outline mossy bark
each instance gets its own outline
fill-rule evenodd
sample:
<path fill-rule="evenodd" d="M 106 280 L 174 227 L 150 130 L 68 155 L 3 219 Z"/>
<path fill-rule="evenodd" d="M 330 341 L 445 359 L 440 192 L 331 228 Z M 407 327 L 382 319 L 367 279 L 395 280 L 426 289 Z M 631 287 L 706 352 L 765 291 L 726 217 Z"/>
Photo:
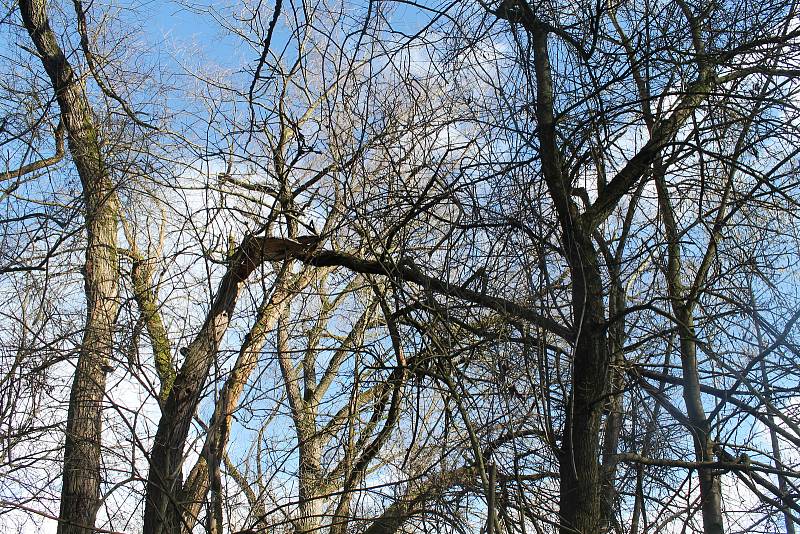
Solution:
<path fill-rule="evenodd" d="M 82 184 L 86 233 L 85 261 L 83 270 L 86 302 L 86 321 L 71 392 L 67 419 L 58 532 L 62 534 L 87 534 L 94 531 L 94 521 L 100 503 L 101 415 L 109 359 L 113 350 L 113 331 L 118 310 L 119 273 L 116 242 L 118 218 L 117 198 L 102 156 L 97 127 L 80 76 L 76 74 L 59 45 L 55 34 L 49 25 L 46 0 L 20 0 L 19 5 L 23 23 L 34 44 L 54 90 L 68 138 L 68 147 Z"/>

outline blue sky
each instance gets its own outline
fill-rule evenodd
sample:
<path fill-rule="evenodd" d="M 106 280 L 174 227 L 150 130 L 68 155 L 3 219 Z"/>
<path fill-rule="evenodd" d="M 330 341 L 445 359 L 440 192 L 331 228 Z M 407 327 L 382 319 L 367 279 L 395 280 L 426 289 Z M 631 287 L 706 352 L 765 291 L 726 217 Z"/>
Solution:
<path fill-rule="evenodd" d="M 137 17 L 142 26 L 146 41 L 150 43 L 161 43 L 164 56 L 180 56 L 184 54 L 190 57 L 199 52 L 202 57 L 196 57 L 195 60 L 208 59 L 221 66 L 230 68 L 238 66 L 241 61 L 237 49 L 238 39 L 223 30 L 208 11 L 212 9 L 227 11 L 228 6 L 220 2 L 207 1 L 194 3 L 191 9 L 186 7 L 183 3 L 170 0 L 162 2 L 151 2 L 142 6 Z M 254 57 L 249 59 L 256 61 Z"/>

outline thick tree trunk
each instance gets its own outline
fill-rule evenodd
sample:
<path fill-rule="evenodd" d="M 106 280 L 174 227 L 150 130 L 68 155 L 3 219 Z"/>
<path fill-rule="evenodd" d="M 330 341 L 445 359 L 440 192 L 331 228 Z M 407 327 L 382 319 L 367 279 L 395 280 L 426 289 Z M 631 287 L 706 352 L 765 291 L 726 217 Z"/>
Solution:
<path fill-rule="evenodd" d="M 224 458 L 234 414 L 238 406 L 241 396 L 249 378 L 256 367 L 268 335 L 274 328 L 281 314 L 286 312 L 294 296 L 311 282 L 314 276 L 314 269 L 306 269 L 296 275 L 290 283 L 283 283 L 280 279 L 275 281 L 277 286 L 273 294 L 265 297 L 259 308 L 257 316 L 241 347 L 236 363 L 228 376 L 217 400 L 205 440 L 202 453 L 191 470 L 183 487 L 182 498 L 183 529 L 187 532 L 191 531 L 196 524 L 202 504 L 206 499 L 212 479 L 210 469 L 219 469 L 220 462 Z"/>
<path fill-rule="evenodd" d="M 612 370 L 613 376 L 609 377 L 610 399 L 607 405 L 608 413 L 604 424 L 601 476 L 602 476 L 601 517 L 603 527 L 609 532 L 613 530 L 621 531 L 615 519 L 617 496 L 615 484 L 617 465 L 616 456 L 618 452 L 620 434 L 623 421 L 623 397 L 624 375 L 620 369 L 624 361 L 624 356 L 623 352 L 626 338 L 624 320 L 620 319 L 615 323 L 609 326 L 609 350 L 612 361 Z M 620 281 L 619 269 L 616 265 L 611 271 L 612 286 L 609 298 L 609 316 L 619 318 L 626 308 L 624 289 Z"/>
<path fill-rule="evenodd" d="M 320 494 L 322 477 L 321 460 L 322 453 L 320 441 L 316 426 L 316 415 L 315 410 L 308 410 L 301 424 L 296 421 L 299 444 L 299 501 L 298 518 L 296 522 L 296 534 L 311 534 L 319 530 L 322 518 L 322 508 L 323 500 Z"/>
<path fill-rule="evenodd" d="M 183 488 L 182 466 L 184 461 L 184 447 L 191 422 L 199 402 L 201 392 L 221 339 L 229 324 L 238 296 L 239 288 L 252 269 L 241 269 L 236 266 L 226 273 L 206 321 L 199 334 L 189 346 L 184 364 L 174 382 L 163 408 L 150 459 L 150 470 L 147 483 L 144 528 L 144 533 L 179 533 L 182 529 L 183 504 L 180 502 Z"/>
<path fill-rule="evenodd" d="M 289 336 L 286 324 L 288 317 L 287 311 L 278 327 L 278 357 L 288 401 L 290 406 L 298 445 L 298 502 L 297 519 L 293 522 L 296 534 L 309 534 L 318 530 L 321 521 L 322 501 L 320 493 L 323 485 L 321 463 L 321 439 L 317 427 L 317 410 L 311 394 L 316 384 L 312 377 L 304 376 L 302 381 L 307 386 L 305 396 L 298 385 L 301 381 L 295 371 L 295 364 L 290 355 Z"/>
<path fill-rule="evenodd" d="M 289 293 L 279 289 L 273 297 L 265 299 L 261 306 L 255 323 L 246 337 L 236 363 L 220 392 L 204 443 L 203 452 L 192 469 L 183 488 L 182 495 L 184 531 L 190 531 L 196 525 L 202 504 L 206 499 L 211 480 L 209 469 L 218 469 L 226 449 L 233 417 L 245 386 L 250 375 L 255 368 L 264 345 L 268 332 L 272 330 L 280 313 L 288 303 Z"/>
<path fill-rule="evenodd" d="M 572 295 L 573 316 L 577 331 L 577 338 L 574 350 L 572 389 L 565 419 L 559 468 L 561 488 L 560 497 L 561 532 L 565 534 L 577 532 L 586 534 L 598 532 L 601 520 L 601 482 L 599 458 L 599 439 L 602 410 L 607 383 L 609 361 L 605 331 L 605 319 L 601 279 L 596 254 L 587 238 L 583 237 L 570 242 L 569 238 L 565 239 L 570 251 L 573 290 Z"/>
<path fill-rule="evenodd" d="M 92 533 L 99 501 L 100 483 L 100 448 L 102 399 L 105 391 L 106 371 L 113 344 L 113 330 L 118 309 L 119 272 L 116 247 L 117 219 L 116 195 L 101 156 L 96 125 L 79 76 L 73 70 L 61 49 L 48 21 L 45 0 L 20 0 L 19 4 L 23 22 L 37 50 L 54 89 L 68 137 L 68 146 L 82 183 L 87 234 L 84 274 L 87 313 L 85 327 L 70 397 L 65 444 L 63 482 L 59 519 L 59 533 Z"/>
<path fill-rule="evenodd" d="M 554 92 L 548 46 L 548 32 L 529 10 L 526 25 L 532 41 L 533 59 L 536 76 L 536 111 L 541 169 L 561 225 L 563 246 L 571 274 L 572 286 L 571 300 L 574 338 L 572 389 L 566 406 L 565 423 L 559 460 L 561 532 L 573 534 L 577 531 L 586 534 L 597 532 L 601 521 L 600 491 L 599 438 L 603 403 L 607 387 L 609 360 L 606 336 L 606 323 L 603 284 L 597 252 L 592 242 L 592 225 L 583 223 L 577 207 L 571 197 L 572 188 L 569 176 L 564 172 L 561 153 L 558 148 L 554 109 Z"/>
<path fill-rule="evenodd" d="M 155 438 L 150 460 L 150 470 L 147 481 L 144 526 L 144 534 L 179 533 L 184 526 L 183 477 L 184 449 L 190 426 L 200 400 L 200 396 L 221 340 L 227 329 L 234 311 L 240 291 L 246 280 L 255 269 L 267 261 L 279 261 L 304 254 L 312 244 L 280 238 L 248 236 L 239 247 L 231 259 L 228 269 L 221 281 L 205 321 L 198 334 L 188 346 L 186 358 L 165 401 Z"/>

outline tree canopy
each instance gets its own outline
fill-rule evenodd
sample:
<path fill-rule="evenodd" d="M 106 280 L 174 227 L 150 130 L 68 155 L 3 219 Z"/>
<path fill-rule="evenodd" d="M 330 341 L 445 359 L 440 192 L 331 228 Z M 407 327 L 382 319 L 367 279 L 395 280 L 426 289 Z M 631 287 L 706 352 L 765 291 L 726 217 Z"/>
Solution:
<path fill-rule="evenodd" d="M 9 0 L 0 16 L 0 221 L 0 531 L 185 533 L 526 533 L 794 532 L 800 517 L 800 388 L 800 267 L 800 26 L 796 2 L 779 0 L 408 2 L 400 1 L 175 3 Z"/>

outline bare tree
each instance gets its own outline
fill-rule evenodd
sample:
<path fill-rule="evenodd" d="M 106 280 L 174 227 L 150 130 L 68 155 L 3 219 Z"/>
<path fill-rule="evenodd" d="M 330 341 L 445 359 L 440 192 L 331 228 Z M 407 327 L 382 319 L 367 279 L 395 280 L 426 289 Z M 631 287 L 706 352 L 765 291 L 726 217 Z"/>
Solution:
<path fill-rule="evenodd" d="M 8 473 L 0 507 L 57 519 L 60 531 L 228 532 L 564 532 L 749 531 L 779 522 L 791 533 L 800 514 L 796 501 L 800 436 L 796 407 L 797 240 L 799 40 L 796 5 L 777 2 L 532 3 L 522 0 L 468 4 L 245 2 L 228 8 L 183 6 L 218 25 L 243 62 L 174 65 L 180 83 L 169 89 L 121 48 L 114 31 L 132 21 L 99 5 L 20 0 L 21 29 L 2 19 L 4 30 L 22 45 L 0 90 L 4 154 L 0 290 L 21 308 L 4 312 L 0 390 L 0 473 Z M 58 439 L 65 437 L 63 469 L 15 500 L 6 498 L 36 472 L 60 462 Z M 167 90 L 179 109 L 173 122 L 154 120 Z M 59 402 L 68 407 L 65 429 L 58 427 Z M 56 192 L 75 173 L 75 192 Z M 20 68 L 23 56 L 36 59 L 36 67 Z M 71 395 L 56 386 L 71 381 Z"/>
<path fill-rule="evenodd" d="M 99 133 L 79 77 L 68 61 L 49 25 L 46 2 L 23 2 L 19 4 L 23 21 L 39 54 L 57 100 L 68 139 L 69 149 L 83 185 L 87 242 L 84 268 L 87 308 L 83 339 L 73 384 L 67 423 L 59 532 L 91 532 L 99 502 L 100 470 L 101 401 L 105 390 L 105 377 L 113 341 L 113 332 L 118 306 L 117 300 L 119 279 L 116 254 L 117 208 L 113 185 L 104 164 L 99 141 Z"/>

